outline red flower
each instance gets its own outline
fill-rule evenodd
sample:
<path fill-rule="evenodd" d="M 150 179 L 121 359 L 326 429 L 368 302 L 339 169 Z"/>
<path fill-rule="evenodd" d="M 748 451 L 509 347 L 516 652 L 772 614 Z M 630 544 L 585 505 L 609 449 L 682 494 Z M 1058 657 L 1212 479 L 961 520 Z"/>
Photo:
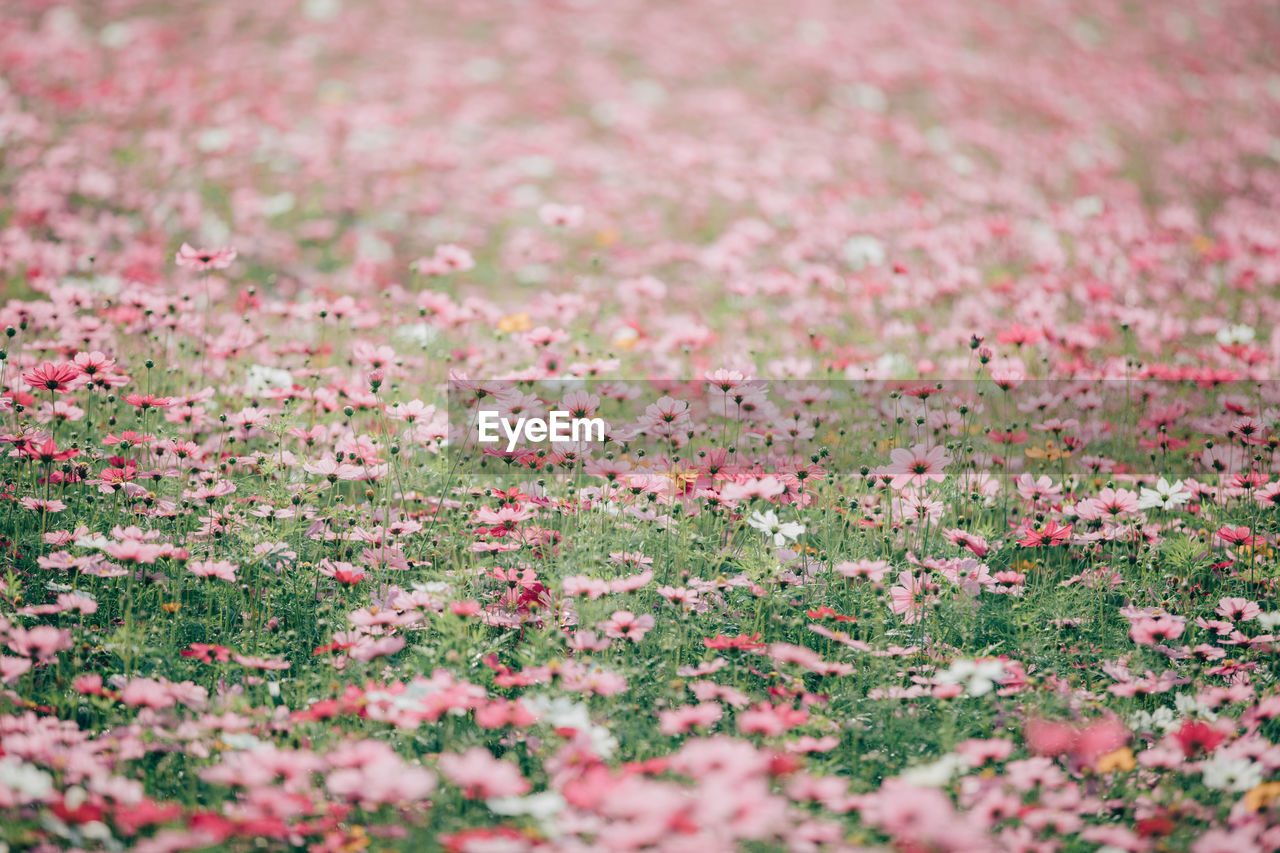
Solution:
<path fill-rule="evenodd" d="M 706 648 L 715 650 L 732 649 L 739 649 L 746 650 L 762 648 L 766 645 L 760 641 L 761 635 L 757 633 L 752 635 L 741 634 L 732 638 L 719 634 L 714 638 L 704 638 L 703 642 Z"/>
<path fill-rule="evenodd" d="M 1222 542 L 1229 545 L 1242 544 L 1251 544 L 1254 538 L 1251 529 L 1246 526 L 1224 526 L 1216 531 L 1215 536 Z"/>
<path fill-rule="evenodd" d="M 79 455 L 80 451 L 76 449 L 59 450 L 51 438 L 39 445 L 27 444 L 21 448 L 22 455 L 41 461 L 46 464 L 69 460 Z"/>
<path fill-rule="evenodd" d="M 1135 828 L 1139 836 L 1144 838 L 1153 837 L 1162 837 L 1172 834 L 1178 826 L 1170 817 L 1163 815 L 1138 820 L 1135 824 Z"/>
<path fill-rule="evenodd" d="M 1024 531 L 1024 537 L 1017 542 L 1024 547 L 1044 547 L 1064 544 L 1069 540 L 1072 530 L 1072 525 L 1061 526 L 1056 521 L 1050 520 L 1038 531 L 1031 527 L 1027 527 Z"/>
<path fill-rule="evenodd" d="M 217 662 L 224 663 L 230 661 L 231 649 L 224 646 L 200 643 L 192 643 L 188 648 L 179 652 L 180 656 L 187 658 L 194 658 L 203 663 L 210 664 Z"/>
<path fill-rule="evenodd" d="M 343 569 L 339 568 L 333 574 L 334 579 L 343 584 L 348 585 L 354 585 L 364 579 L 365 574 L 357 569 L 353 570 Z"/>
<path fill-rule="evenodd" d="M 173 804 L 162 805 L 145 798 L 133 805 L 117 805 L 113 817 L 114 822 L 124 835 L 134 835 L 142 827 L 171 821 L 181 815 L 182 811 L 180 806 Z"/>
<path fill-rule="evenodd" d="M 856 617 L 841 615 L 828 606 L 824 605 L 814 610 L 810 610 L 806 611 L 806 615 L 810 618 L 814 619 L 831 618 L 838 622 L 857 622 Z"/>
<path fill-rule="evenodd" d="M 1177 732 L 1173 735 L 1179 744 L 1187 758 L 1193 758 L 1210 753 L 1225 739 L 1225 735 L 1203 721 L 1186 721 Z"/>
<path fill-rule="evenodd" d="M 173 401 L 169 398 L 160 397 L 150 394 L 131 394 L 124 398 L 125 402 L 132 406 L 143 409 L 153 408 L 162 408 L 171 406 Z"/>
<path fill-rule="evenodd" d="M 81 372 L 75 365 L 67 363 L 60 363 L 56 364 L 47 362 L 22 374 L 22 380 L 34 389 L 59 393 L 65 393 L 72 390 L 71 383 L 80 377 Z"/>

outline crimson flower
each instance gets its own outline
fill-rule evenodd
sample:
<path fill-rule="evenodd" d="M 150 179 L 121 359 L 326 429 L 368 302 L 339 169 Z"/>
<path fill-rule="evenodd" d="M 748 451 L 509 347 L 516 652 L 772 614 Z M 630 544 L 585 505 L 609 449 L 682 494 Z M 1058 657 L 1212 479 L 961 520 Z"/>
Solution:
<path fill-rule="evenodd" d="M 1045 547 L 1064 544 L 1069 540 L 1072 530 L 1072 525 L 1061 526 L 1056 521 L 1050 520 L 1038 531 L 1030 527 L 1026 528 L 1024 532 L 1024 538 L 1018 540 L 1018 544 L 1027 547 Z"/>
<path fill-rule="evenodd" d="M 1251 544 L 1254 538 L 1251 529 L 1246 526 L 1239 526 L 1233 527 L 1228 525 L 1222 527 L 1216 531 L 1215 536 L 1226 545 Z"/>
<path fill-rule="evenodd" d="M 721 634 L 713 638 L 704 638 L 703 642 L 706 648 L 714 650 L 735 649 L 748 650 L 752 649 L 763 648 L 766 644 L 760 641 L 761 635 L 757 633 L 752 635 L 741 634 L 735 637 L 727 637 Z"/>
<path fill-rule="evenodd" d="M 65 363 L 51 363 L 47 362 L 22 374 L 22 380 L 34 389 L 51 391 L 55 393 L 65 393 L 72 390 L 71 383 L 81 375 L 81 371 L 73 364 Z"/>
<path fill-rule="evenodd" d="M 810 618 L 815 619 L 830 618 L 838 622 L 857 622 L 856 617 L 842 615 L 837 612 L 828 606 L 824 605 L 812 610 L 807 610 L 806 615 Z"/>
<path fill-rule="evenodd" d="M 172 405 L 172 399 L 163 397 L 157 397 L 152 394 L 129 394 L 123 400 L 128 404 L 137 408 L 146 409 L 153 408 L 164 408 Z"/>
<path fill-rule="evenodd" d="M 180 656 L 186 658 L 194 658 L 203 663 L 210 664 L 216 662 L 229 662 L 231 653 L 231 648 L 214 644 L 192 643 L 189 648 L 179 651 Z"/>
<path fill-rule="evenodd" d="M 39 445 L 31 443 L 22 448 L 23 455 L 36 459 L 46 464 L 68 460 L 79 455 L 80 451 L 74 448 L 70 449 L 59 450 L 51 438 Z"/>
<path fill-rule="evenodd" d="M 1195 758 L 1212 752 L 1224 739 L 1225 735 L 1204 722 L 1196 721 L 1186 721 L 1173 735 L 1187 758 Z"/>

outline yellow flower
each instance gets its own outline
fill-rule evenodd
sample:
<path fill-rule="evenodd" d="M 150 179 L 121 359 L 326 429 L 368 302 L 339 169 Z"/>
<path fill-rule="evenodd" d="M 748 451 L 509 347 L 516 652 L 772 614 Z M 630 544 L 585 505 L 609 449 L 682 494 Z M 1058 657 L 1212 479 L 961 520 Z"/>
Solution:
<path fill-rule="evenodd" d="M 1266 558 L 1270 558 L 1274 553 L 1274 549 L 1265 543 L 1256 542 L 1253 544 L 1241 543 L 1237 548 L 1237 553 L 1246 559 L 1251 556 Z"/>
<path fill-rule="evenodd" d="M 1044 444 L 1043 448 L 1033 445 L 1028 447 L 1023 451 L 1028 458 L 1037 459 L 1044 459 L 1050 461 L 1055 461 L 1065 458 L 1070 458 L 1071 454 L 1071 450 L 1064 450 L 1057 447 L 1056 443 L 1049 441 Z"/>
<path fill-rule="evenodd" d="M 615 332 L 611 340 L 611 344 L 616 348 L 625 351 L 629 351 L 635 347 L 640 339 L 640 335 L 635 329 L 630 326 L 623 326 Z"/>
<path fill-rule="evenodd" d="M 699 474 L 698 470 L 693 468 L 683 468 L 674 464 L 671 468 L 664 472 L 664 476 L 672 481 L 677 491 L 683 493 L 686 489 L 697 481 Z"/>
<path fill-rule="evenodd" d="M 1127 772 L 1132 770 L 1137 766 L 1132 749 L 1125 747 L 1103 755 L 1099 758 L 1095 768 L 1099 774 L 1103 774 L 1115 771 Z"/>
<path fill-rule="evenodd" d="M 845 443 L 845 439 L 837 429 L 828 429 L 821 435 L 820 439 L 821 443 L 830 446 L 838 446 Z"/>
<path fill-rule="evenodd" d="M 1258 811 L 1267 807 L 1280 796 L 1280 780 L 1261 784 L 1249 790 L 1245 795 L 1244 800 L 1246 807 L 1249 811 Z"/>
<path fill-rule="evenodd" d="M 182 606 L 181 602 L 167 602 L 162 604 L 162 608 L 166 613 L 173 614 L 178 612 Z"/>
<path fill-rule="evenodd" d="M 351 828 L 349 838 L 347 842 L 338 849 L 346 853 L 356 853 L 356 851 L 362 850 L 369 846 L 371 841 L 363 827 L 359 825 L 356 825 Z"/>
<path fill-rule="evenodd" d="M 532 323 L 530 315 L 526 312 L 522 312 L 515 314 L 507 315 L 499 319 L 497 326 L 498 331 L 505 333 L 523 332 L 532 329 Z"/>

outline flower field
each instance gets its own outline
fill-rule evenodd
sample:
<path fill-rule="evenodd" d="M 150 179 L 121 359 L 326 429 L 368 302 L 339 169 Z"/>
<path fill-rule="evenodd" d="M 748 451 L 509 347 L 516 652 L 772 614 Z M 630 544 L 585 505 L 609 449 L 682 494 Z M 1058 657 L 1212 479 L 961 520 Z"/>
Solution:
<path fill-rule="evenodd" d="M 1280 844 L 1280 10 L 1266 2 L 718 0 L 196 0 L 0 1 L 0 851 L 751 851 L 934 853 L 1273 853 Z"/>

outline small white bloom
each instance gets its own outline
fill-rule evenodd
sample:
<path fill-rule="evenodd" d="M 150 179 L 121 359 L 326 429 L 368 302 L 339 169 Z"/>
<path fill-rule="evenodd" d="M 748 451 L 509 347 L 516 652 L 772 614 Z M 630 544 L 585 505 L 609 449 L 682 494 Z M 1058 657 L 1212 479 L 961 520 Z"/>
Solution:
<path fill-rule="evenodd" d="M 221 738 L 222 742 L 232 749 L 249 751 L 254 750 L 262 746 L 262 741 L 253 735 L 247 733 L 237 732 L 224 732 Z"/>
<path fill-rule="evenodd" d="M 1280 626 L 1280 611 L 1274 611 L 1259 614 L 1257 620 L 1260 626 L 1266 631 L 1270 631 Z"/>
<path fill-rule="evenodd" d="M 775 547 L 783 547 L 789 541 L 793 541 L 805 532 L 805 525 L 795 522 L 781 522 L 773 510 L 769 510 L 767 513 L 755 512 L 748 518 L 748 524 L 752 527 L 771 536 Z"/>
<path fill-rule="evenodd" d="M 1186 503 L 1193 497 L 1192 493 L 1184 487 L 1182 480 L 1178 480 L 1171 484 L 1162 476 L 1158 481 L 1155 489 L 1145 487 L 1141 488 L 1138 504 L 1140 509 L 1166 508 L 1171 509 Z"/>
<path fill-rule="evenodd" d="M 427 346 L 438 334 L 436 329 L 427 323 L 418 323 L 396 327 L 395 334 L 397 338 L 419 346 Z"/>
<path fill-rule="evenodd" d="M 303 7 L 303 14 L 312 21 L 322 22 L 332 20 L 340 14 L 342 6 L 341 0 L 304 0 Z"/>
<path fill-rule="evenodd" d="M 272 389 L 286 389 L 291 387 L 293 383 L 293 375 L 287 370 L 281 369 L 259 364 L 254 364 L 247 367 L 246 390 L 251 395 L 261 395 Z"/>
<path fill-rule="evenodd" d="M 1247 325 L 1239 324 L 1237 325 L 1224 327 L 1217 332 L 1215 337 L 1218 343 L 1225 346 L 1250 343 L 1255 339 L 1255 329 Z"/>
<path fill-rule="evenodd" d="M 491 798 L 486 801 L 487 807 L 496 814 L 507 816 L 529 816 L 537 820 L 544 831 L 549 828 L 550 820 L 565 808 L 566 802 L 557 791 L 545 791 L 524 796 L 511 796 Z"/>
<path fill-rule="evenodd" d="M 608 759 L 618 747 L 617 739 L 603 726 L 593 723 L 586 706 L 562 696 L 552 698 L 544 694 L 523 697 L 524 704 L 543 722 L 556 729 L 571 729 L 587 733 L 591 742 L 591 749 L 597 756 Z"/>
<path fill-rule="evenodd" d="M 947 784 L 956 774 L 968 768 L 968 762 L 955 753 L 950 753 L 928 764 L 911 767 L 900 774 L 900 778 L 918 787 L 940 787 Z"/>
<path fill-rule="evenodd" d="M 855 270 L 860 270 L 866 267 L 879 266 L 885 262 L 886 255 L 883 243 L 872 235 L 856 235 L 849 238 L 844 245 L 843 250 L 845 260 L 849 267 Z"/>
<path fill-rule="evenodd" d="M 1179 714 L 1183 716 L 1199 718 L 1212 721 L 1218 716 L 1209 705 L 1198 702 L 1194 696 L 1184 693 L 1180 693 L 1175 696 L 1175 707 Z"/>
<path fill-rule="evenodd" d="M 992 691 L 999 680 L 1005 677 L 1007 673 L 1002 663 L 995 660 L 956 660 L 948 670 L 937 675 L 936 680 L 942 684 L 962 684 L 967 695 L 976 697 L 984 695 Z"/>
<path fill-rule="evenodd" d="M 1259 764 L 1247 758 L 1233 757 L 1219 753 L 1201 762 L 1202 779 L 1205 785 L 1216 790 L 1239 792 L 1246 791 L 1264 782 L 1264 774 Z"/>
<path fill-rule="evenodd" d="M 0 785 L 7 788 L 16 795 L 18 802 L 23 804 L 41 800 L 50 794 L 53 788 L 53 778 L 48 772 L 13 757 L 0 758 Z"/>
<path fill-rule="evenodd" d="M 1166 733 L 1178 727 L 1181 722 L 1171 709 L 1167 707 L 1161 707 L 1152 712 L 1138 711 L 1129 717 L 1130 729 L 1137 731 L 1149 731 L 1157 733 Z"/>

